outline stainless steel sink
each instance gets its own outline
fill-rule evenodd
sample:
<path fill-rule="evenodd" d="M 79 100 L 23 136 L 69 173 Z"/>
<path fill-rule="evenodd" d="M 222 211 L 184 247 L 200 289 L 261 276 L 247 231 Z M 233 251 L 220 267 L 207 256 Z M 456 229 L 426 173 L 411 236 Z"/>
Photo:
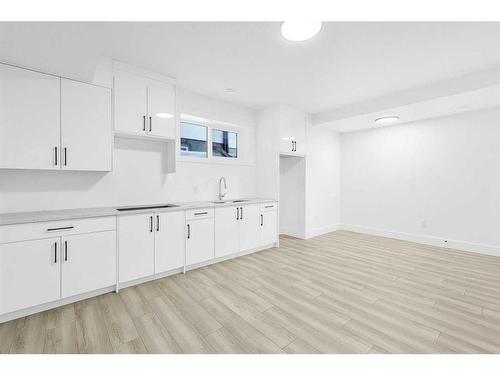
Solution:
<path fill-rule="evenodd" d="M 231 200 L 213 201 L 210 203 L 218 204 L 235 203 L 240 203 L 245 202 L 250 200 L 248 199 L 241 199 L 237 200 Z"/>
<path fill-rule="evenodd" d="M 117 211 L 126 211 L 139 210 L 150 209 L 165 208 L 178 207 L 177 205 L 171 204 L 167 204 L 163 205 L 159 205 L 143 206 L 126 207 L 122 208 L 117 208 Z"/>

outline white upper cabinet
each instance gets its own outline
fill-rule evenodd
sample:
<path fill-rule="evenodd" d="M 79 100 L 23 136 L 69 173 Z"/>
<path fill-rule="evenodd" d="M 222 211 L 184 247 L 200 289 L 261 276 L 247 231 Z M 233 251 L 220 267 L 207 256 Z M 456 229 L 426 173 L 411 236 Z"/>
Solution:
<path fill-rule="evenodd" d="M 175 138 L 176 134 L 175 121 L 175 88 L 171 85 L 157 81 L 149 81 L 148 86 L 148 133 L 152 135 Z"/>
<path fill-rule="evenodd" d="M 306 152 L 306 113 L 300 110 L 287 106 L 282 105 L 280 108 L 280 153 L 292 155 L 304 156 Z"/>
<path fill-rule="evenodd" d="M 111 93 L 109 89 L 6 65 L 0 64 L 0 168 L 33 169 L 52 169 L 110 171 L 112 150 Z"/>
<path fill-rule="evenodd" d="M 115 131 L 122 133 L 126 133 L 138 135 L 146 135 L 169 138 L 175 138 L 176 122 L 175 110 L 176 106 L 175 100 L 176 100 L 175 88 L 173 85 L 119 70 L 115 70 L 114 77 L 115 115 Z"/>
<path fill-rule="evenodd" d="M 119 131 L 124 132 L 140 134 L 146 134 L 147 110 L 147 79 L 130 73 L 116 70 L 114 74 L 114 85 L 115 131 Z"/>
<path fill-rule="evenodd" d="M 60 164 L 60 78 L 28 70 L 0 64 L 0 168 L 33 169 L 60 169 Z"/>
<path fill-rule="evenodd" d="M 61 169 L 91 171 L 110 171 L 112 167 L 112 140 L 111 93 L 110 89 L 65 79 L 61 79 Z"/>

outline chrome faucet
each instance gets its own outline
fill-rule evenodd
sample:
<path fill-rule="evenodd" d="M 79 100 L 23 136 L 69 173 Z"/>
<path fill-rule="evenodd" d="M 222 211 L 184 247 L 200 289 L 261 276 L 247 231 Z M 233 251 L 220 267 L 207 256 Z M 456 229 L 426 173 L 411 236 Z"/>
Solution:
<path fill-rule="evenodd" d="M 219 200 L 222 200 L 225 196 L 227 188 L 226 180 L 225 177 L 221 177 L 219 181 Z M 222 182 L 224 182 L 224 193 L 222 193 Z"/>

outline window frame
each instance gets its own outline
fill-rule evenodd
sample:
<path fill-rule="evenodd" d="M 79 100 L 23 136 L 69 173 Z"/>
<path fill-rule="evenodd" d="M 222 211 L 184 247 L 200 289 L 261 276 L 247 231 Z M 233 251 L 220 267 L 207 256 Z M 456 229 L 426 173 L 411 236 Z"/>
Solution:
<path fill-rule="evenodd" d="M 213 158 L 222 158 L 222 160 L 238 159 L 239 155 L 239 133 L 233 130 L 221 129 L 215 126 L 211 128 L 212 136 L 211 149 Z M 232 156 L 227 157 L 227 156 L 214 155 L 213 152 L 214 142 L 213 137 L 213 133 L 214 131 L 218 131 L 224 133 L 224 132 L 229 133 L 235 134 L 236 142 L 236 149 L 235 147 L 236 156 L 232 157 Z"/>
<path fill-rule="evenodd" d="M 221 164 L 230 164 L 247 165 L 243 157 L 244 152 L 242 151 L 241 146 L 246 133 L 243 127 L 238 125 L 221 121 L 213 120 L 208 119 L 183 113 L 179 114 L 178 126 L 177 149 L 177 161 L 181 162 L 198 163 Z M 205 126 L 207 129 L 207 157 L 196 157 L 181 154 L 181 138 L 180 133 L 181 127 L 181 123 L 192 123 L 190 124 Z M 213 155 L 212 136 L 212 131 L 214 130 L 225 131 L 235 133 L 237 138 L 237 153 L 236 157 L 222 157 Z"/>
<path fill-rule="evenodd" d="M 209 158 L 209 145 L 210 145 L 209 141 L 210 135 L 209 137 L 210 130 L 209 126 L 205 124 L 199 122 L 187 120 L 182 120 L 182 118 L 179 122 L 179 150 L 180 156 L 184 158 L 188 158 L 201 159 L 201 160 Z M 196 126 L 200 126 L 205 128 L 206 136 L 205 141 L 206 145 L 206 149 L 205 156 L 185 155 L 182 154 L 182 141 L 181 128 L 183 123 Z"/>

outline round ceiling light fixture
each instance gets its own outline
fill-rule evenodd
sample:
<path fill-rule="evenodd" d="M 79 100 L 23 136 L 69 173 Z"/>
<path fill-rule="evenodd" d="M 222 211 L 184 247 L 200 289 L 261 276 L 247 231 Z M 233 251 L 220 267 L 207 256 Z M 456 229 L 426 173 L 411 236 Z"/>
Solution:
<path fill-rule="evenodd" d="M 322 22 L 318 21 L 284 21 L 281 26 L 281 33 L 284 38 L 290 41 L 297 42 L 304 41 L 310 39 L 316 35 L 321 31 L 322 27 Z"/>
<path fill-rule="evenodd" d="M 385 117 L 381 117 L 374 120 L 378 124 L 386 124 L 398 121 L 400 117 L 398 116 L 383 116 Z"/>

